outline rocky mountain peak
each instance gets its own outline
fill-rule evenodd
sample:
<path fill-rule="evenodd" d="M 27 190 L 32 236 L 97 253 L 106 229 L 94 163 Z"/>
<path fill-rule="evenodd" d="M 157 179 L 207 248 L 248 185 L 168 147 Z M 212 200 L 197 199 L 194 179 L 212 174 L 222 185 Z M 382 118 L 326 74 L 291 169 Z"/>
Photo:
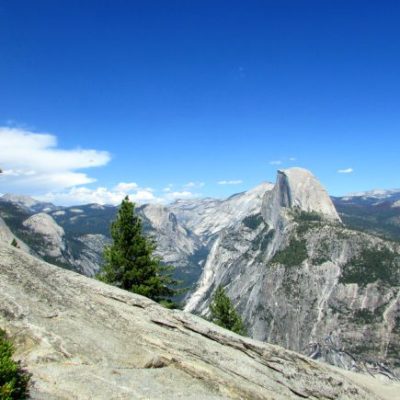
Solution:
<path fill-rule="evenodd" d="M 145 204 L 141 209 L 145 217 L 148 218 L 154 228 L 158 229 L 165 226 L 165 225 L 175 221 L 173 214 L 163 205 L 159 204 Z"/>
<path fill-rule="evenodd" d="M 57 257 L 61 256 L 62 252 L 65 248 L 64 237 L 65 233 L 63 228 L 57 224 L 55 220 L 51 216 L 47 214 L 42 212 L 42 213 L 35 214 L 30 217 L 23 222 L 23 226 L 30 231 L 36 235 L 42 238 L 46 246 L 47 250 L 47 254 L 53 257 Z"/>
<path fill-rule="evenodd" d="M 31 197 L 23 195 L 12 194 L 10 193 L 6 193 L 0 198 L 5 201 L 14 203 L 19 204 L 28 208 L 29 208 L 39 203 L 39 202 Z"/>
<path fill-rule="evenodd" d="M 51 203 L 43 202 L 37 200 L 29 196 L 7 193 L 0 197 L 0 201 L 11 203 L 17 205 L 22 208 L 27 210 L 36 212 L 43 211 L 50 211 L 58 208 Z"/>
<path fill-rule="evenodd" d="M 278 170 L 276 183 L 272 191 L 266 192 L 263 200 L 262 213 L 264 218 L 269 225 L 275 227 L 278 223 L 279 218 L 282 213 L 283 209 L 296 209 L 307 212 L 315 212 L 321 214 L 328 219 L 340 221 L 340 218 L 327 192 L 310 171 L 296 167 L 283 170 Z"/>
<path fill-rule="evenodd" d="M 273 189 L 273 184 L 268 182 L 263 182 L 251 190 L 233 195 L 224 200 L 210 199 L 196 199 L 173 203 L 170 207 L 179 220 L 183 222 L 187 227 L 197 235 L 209 238 L 217 234 L 227 227 L 239 223 L 244 217 L 260 212 L 262 201 L 264 194 Z"/>
<path fill-rule="evenodd" d="M 53 218 L 49 215 L 45 213 L 39 213 L 33 215 L 23 222 L 24 226 L 31 229 L 36 232 L 43 235 L 52 236 L 64 236 L 64 229 L 57 224 Z"/>

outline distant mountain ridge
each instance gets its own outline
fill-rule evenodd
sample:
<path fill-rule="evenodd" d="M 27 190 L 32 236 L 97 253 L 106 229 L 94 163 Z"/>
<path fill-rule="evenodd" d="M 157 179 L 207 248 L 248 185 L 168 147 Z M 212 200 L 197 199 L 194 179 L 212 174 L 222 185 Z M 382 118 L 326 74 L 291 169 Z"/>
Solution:
<path fill-rule="evenodd" d="M 342 198 L 353 198 L 355 197 L 367 199 L 367 198 L 386 199 L 390 198 L 393 196 L 400 196 L 400 188 L 396 189 L 376 189 L 365 191 L 350 193 L 345 196 L 342 196 Z"/>
<path fill-rule="evenodd" d="M 60 207 L 48 202 L 43 202 L 35 199 L 29 196 L 23 195 L 19 195 L 7 193 L 0 197 L 0 201 L 12 203 L 30 211 L 39 212 L 43 211 L 47 212 L 52 211 L 62 207 Z"/>
<path fill-rule="evenodd" d="M 341 197 L 332 197 L 333 202 L 343 221 L 348 226 L 357 229 L 369 232 L 369 233 L 393 240 L 400 241 L 400 189 L 393 189 L 391 190 L 375 190 L 357 193 Z"/>
<path fill-rule="evenodd" d="M 216 287 L 221 284 L 240 311 L 252 337 L 275 343 L 349 369 L 365 370 L 390 375 L 400 368 L 396 363 L 399 353 L 400 293 L 399 246 L 396 242 L 400 237 L 400 208 L 395 206 L 397 200 L 395 191 L 381 203 L 361 197 L 331 198 L 319 182 L 309 171 L 299 168 L 278 171 L 276 184 L 264 183 L 251 190 L 231 196 L 225 200 L 209 199 L 180 200 L 168 205 L 147 204 L 138 206 L 137 211 L 143 221 L 145 231 L 157 239 L 159 255 L 167 262 L 176 266 L 176 277 L 183 280 L 191 289 L 186 298 L 186 310 L 207 315 L 209 301 Z M 35 203 L 29 210 L 29 200 L 15 202 L 9 197 L 0 201 L 0 214 L 14 235 L 27 243 L 34 254 L 60 266 L 91 276 L 97 272 L 102 262 L 103 247 L 109 240 L 109 227 L 117 212 L 116 206 L 89 205 L 53 208 Z M 58 243 L 59 254 L 55 252 L 54 243 Z M 49 228 L 35 229 L 41 224 Z"/>

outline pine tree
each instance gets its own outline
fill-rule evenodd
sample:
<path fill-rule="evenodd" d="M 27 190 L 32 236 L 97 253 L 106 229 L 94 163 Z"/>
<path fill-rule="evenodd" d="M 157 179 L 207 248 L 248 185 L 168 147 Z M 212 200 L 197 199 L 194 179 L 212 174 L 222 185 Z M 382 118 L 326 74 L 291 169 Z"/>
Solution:
<path fill-rule="evenodd" d="M 19 248 L 18 242 L 17 242 L 15 238 L 14 237 L 11 243 L 11 245 L 17 248 Z"/>
<path fill-rule="evenodd" d="M 12 357 L 14 352 L 13 344 L 8 340 L 4 331 L 0 329 L 0 400 L 10 400 L 25 399 L 29 397 L 29 386 L 30 374 L 25 371 L 21 366 L 19 362 L 14 361 Z"/>
<path fill-rule="evenodd" d="M 211 319 L 212 322 L 222 327 L 241 335 L 245 335 L 246 331 L 245 327 L 240 316 L 236 311 L 230 299 L 226 294 L 224 288 L 220 285 L 216 290 L 213 297 L 212 301 L 210 305 Z"/>
<path fill-rule="evenodd" d="M 163 265 L 159 257 L 153 256 L 156 246 L 153 239 L 145 236 L 142 232 L 142 223 L 140 217 L 135 214 L 135 207 L 134 203 L 130 202 L 127 195 L 119 209 L 117 217 L 111 226 L 111 235 L 113 243 L 105 248 L 104 255 L 105 264 L 98 278 L 104 282 L 135 293 L 143 295 L 163 304 L 171 307 L 175 304 L 169 299 L 180 292 L 182 292 L 174 288 L 179 282 L 173 279 L 171 275 L 174 269 L 172 266 Z"/>

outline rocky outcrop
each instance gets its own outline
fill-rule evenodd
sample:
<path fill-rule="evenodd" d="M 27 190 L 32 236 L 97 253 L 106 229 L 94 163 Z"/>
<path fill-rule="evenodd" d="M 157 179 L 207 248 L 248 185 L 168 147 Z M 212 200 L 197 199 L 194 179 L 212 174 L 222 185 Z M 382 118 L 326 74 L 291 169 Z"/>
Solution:
<path fill-rule="evenodd" d="M 157 204 L 149 204 L 139 208 L 139 212 L 145 223 L 147 232 L 151 234 L 157 243 L 157 254 L 161 256 L 166 263 L 170 263 L 180 268 L 189 266 L 190 263 L 189 258 L 196 253 L 202 245 L 200 239 L 195 234 L 191 234 L 177 219 L 176 215 L 163 205 Z"/>
<path fill-rule="evenodd" d="M 284 170 L 278 170 L 277 179 L 273 190 L 266 192 L 263 199 L 263 204 L 261 212 L 265 221 L 270 227 L 275 229 L 279 226 L 280 218 L 284 217 L 286 211 L 295 209 L 306 212 L 315 212 L 322 215 L 326 218 L 336 221 L 340 221 L 340 218 L 328 194 L 316 178 L 307 170 L 300 168 L 292 168 Z"/>
<path fill-rule="evenodd" d="M 0 327 L 8 332 L 16 342 L 17 356 L 32 374 L 31 394 L 33 399 L 210 399 L 379 399 L 370 390 L 332 368 L 282 348 L 235 335 L 192 315 L 179 311 L 170 311 L 143 297 L 129 293 L 38 260 L 8 245 L 0 244 Z M 377 380 L 372 386 L 375 391 L 379 384 Z"/>
<path fill-rule="evenodd" d="M 279 172 L 275 189 L 266 193 L 259 213 L 248 216 L 239 223 L 224 230 L 219 236 L 211 250 L 197 288 L 187 301 L 185 310 L 207 315 L 210 300 L 218 284 L 223 286 L 241 314 L 252 337 L 302 352 L 346 368 L 393 376 L 393 372 L 386 373 L 386 366 L 399 373 L 398 357 L 400 353 L 400 245 L 343 227 L 329 198 L 312 175 L 304 170 L 295 169 Z M 312 196 L 315 190 L 319 196 Z"/>
<path fill-rule="evenodd" d="M 34 212 L 50 211 L 56 209 L 58 208 L 51 203 L 43 202 L 39 201 L 28 196 L 23 195 L 19 195 L 7 193 L 0 197 L 0 201 L 8 202 L 17 205 L 22 208 Z"/>
<path fill-rule="evenodd" d="M 169 206 L 153 205 L 139 206 L 137 211 L 143 222 L 146 233 L 154 236 L 158 244 L 158 254 L 165 261 L 176 266 L 176 278 L 184 281 L 186 287 L 193 287 L 187 298 L 186 310 L 206 315 L 210 299 L 216 287 L 220 284 L 224 286 L 245 320 L 249 332 L 254 338 L 275 343 L 343 367 L 391 376 L 393 368 L 399 373 L 400 338 L 399 293 L 399 246 L 386 240 L 348 229 L 342 223 L 326 191 L 310 172 L 300 168 L 278 171 L 276 184 L 264 183 L 249 191 L 232 196 L 226 200 L 204 199 L 178 201 Z M 51 213 L 67 234 L 61 242 L 61 256 L 47 260 L 90 276 L 94 275 L 101 265 L 103 246 L 107 242 L 110 222 L 115 218 L 116 207 L 89 205 L 59 210 Z M 380 209 L 387 218 L 386 226 L 395 234 L 399 221 L 393 204 L 398 192 L 383 193 L 384 198 L 366 197 L 335 199 L 335 203 L 342 210 L 340 214 L 346 225 L 355 215 L 360 224 L 367 221 L 373 234 L 378 226 L 383 227 Z M 32 249 L 45 255 L 47 244 L 42 240 L 38 243 L 32 241 Z M 361 221 L 360 204 L 367 204 Z M 351 215 L 353 205 L 357 211 Z M 3 215 L 10 215 L 7 208 Z"/>
<path fill-rule="evenodd" d="M 1 217 L 0 218 L 0 242 L 7 244 L 10 244 L 15 240 L 19 248 L 29 253 L 30 251 L 29 247 L 21 240 L 12 233 L 12 232 Z"/>
<path fill-rule="evenodd" d="M 259 210 L 264 195 L 274 187 L 272 183 L 265 182 L 246 192 L 236 194 L 224 200 L 210 199 L 180 200 L 170 205 L 169 209 L 173 211 L 177 218 L 181 222 L 192 232 L 201 238 L 205 242 L 207 242 L 224 229 L 238 223 L 245 217 Z"/>
<path fill-rule="evenodd" d="M 89 234 L 78 237 L 76 241 L 81 245 L 82 249 L 78 252 L 77 257 L 70 260 L 70 264 L 74 266 L 76 270 L 85 275 L 91 277 L 95 275 L 99 270 L 103 262 L 102 254 L 106 245 L 111 243 L 110 239 L 103 235 L 99 234 Z"/>
<path fill-rule="evenodd" d="M 33 215 L 23 222 L 24 227 L 38 237 L 42 238 L 43 244 L 38 253 L 44 255 L 54 258 L 61 257 L 65 249 L 64 235 L 65 235 L 63 228 L 59 226 L 51 216 L 45 213 L 39 213 Z"/>

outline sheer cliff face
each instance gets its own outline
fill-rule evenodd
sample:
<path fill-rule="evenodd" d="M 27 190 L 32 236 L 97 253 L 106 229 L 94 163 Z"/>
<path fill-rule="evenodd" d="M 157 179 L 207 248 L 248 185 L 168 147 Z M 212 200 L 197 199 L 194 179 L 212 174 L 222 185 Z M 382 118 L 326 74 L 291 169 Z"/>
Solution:
<path fill-rule="evenodd" d="M 276 184 L 272 190 L 265 193 L 261 212 L 266 223 L 272 228 L 276 229 L 279 225 L 280 219 L 286 215 L 286 210 L 295 209 L 306 212 L 315 212 L 324 216 L 324 218 L 334 221 L 340 221 L 338 214 L 328 194 L 316 178 L 307 170 L 300 168 L 292 168 L 285 170 L 279 170 L 277 176 Z"/>
<path fill-rule="evenodd" d="M 329 197 L 316 179 L 307 171 L 298 168 L 279 172 L 274 190 L 266 192 L 259 212 L 245 218 L 239 223 L 226 229 L 221 233 L 210 252 L 197 289 L 188 300 L 186 310 L 207 315 L 210 298 L 218 285 L 223 285 L 243 317 L 252 337 L 281 345 L 348 368 L 361 365 L 346 352 L 365 358 L 385 361 L 395 368 L 400 350 L 400 301 L 399 246 L 369 235 L 347 229 L 343 226 Z"/>
<path fill-rule="evenodd" d="M 322 186 L 309 171 L 299 168 L 278 171 L 276 184 L 267 187 L 260 202 L 235 223 L 227 226 L 225 230 L 219 230 L 219 236 L 212 247 L 207 259 L 203 274 L 197 291 L 192 295 L 187 304 L 186 309 L 191 310 L 204 309 L 206 305 L 206 299 L 210 297 L 210 291 L 215 285 L 215 279 L 220 272 L 216 266 L 222 262 L 226 267 L 225 272 L 231 274 L 235 272 L 230 265 L 240 259 L 244 265 L 250 264 L 249 253 L 250 249 L 258 248 L 257 243 L 260 242 L 264 257 L 268 260 L 282 245 L 287 238 L 290 222 L 293 218 L 293 212 L 299 212 L 316 213 L 328 221 L 340 222 L 340 219 L 328 195 Z M 237 279 L 240 286 L 242 279 Z"/>
<path fill-rule="evenodd" d="M 157 239 L 158 253 L 166 263 L 172 263 L 178 267 L 183 267 L 187 266 L 189 258 L 198 251 L 201 244 L 200 239 L 195 235 L 190 235 L 189 231 L 181 224 L 177 220 L 176 216 L 165 206 L 157 204 L 146 205 L 140 208 L 140 213 L 143 217 L 147 230 Z"/>

